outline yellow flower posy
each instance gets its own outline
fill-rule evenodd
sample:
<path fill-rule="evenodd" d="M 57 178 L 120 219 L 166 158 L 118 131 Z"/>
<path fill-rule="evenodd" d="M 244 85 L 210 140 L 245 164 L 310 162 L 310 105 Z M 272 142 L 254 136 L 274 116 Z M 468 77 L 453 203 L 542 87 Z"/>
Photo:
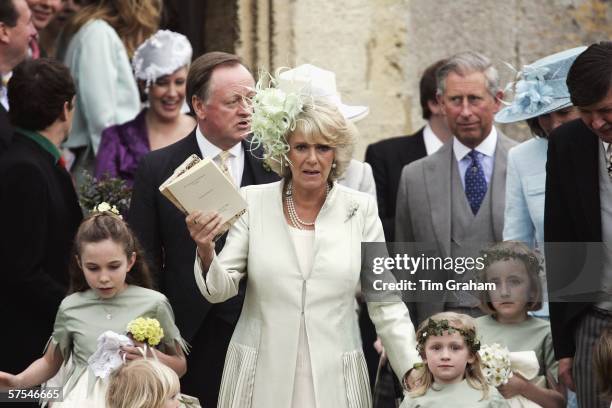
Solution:
<path fill-rule="evenodd" d="M 154 318 L 139 317 L 131 321 L 127 326 L 127 330 L 132 336 L 136 340 L 140 342 L 145 342 L 151 346 L 155 346 L 159 344 L 164 335 L 164 332 L 158 320 Z"/>

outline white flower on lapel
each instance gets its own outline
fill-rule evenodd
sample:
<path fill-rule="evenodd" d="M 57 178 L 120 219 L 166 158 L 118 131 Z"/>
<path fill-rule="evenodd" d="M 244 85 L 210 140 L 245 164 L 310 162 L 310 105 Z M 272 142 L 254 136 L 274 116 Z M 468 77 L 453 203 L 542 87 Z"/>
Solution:
<path fill-rule="evenodd" d="M 355 202 L 351 202 L 347 209 L 347 215 L 345 221 L 346 222 L 350 220 L 356 213 L 359 207 L 359 204 Z"/>

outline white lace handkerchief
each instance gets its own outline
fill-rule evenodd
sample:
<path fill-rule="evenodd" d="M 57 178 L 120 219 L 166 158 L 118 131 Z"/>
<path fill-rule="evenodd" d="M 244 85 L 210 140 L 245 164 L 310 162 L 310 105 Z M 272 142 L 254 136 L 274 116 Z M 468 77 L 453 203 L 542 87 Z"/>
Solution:
<path fill-rule="evenodd" d="M 131 339 L 124 335 L 118 334 L 112 331 L 106 331 L 97 338 L 98 347 L 94 354 L 92 354 L 88 360 L 89 366 L 95 376 L 104 379 L 108 377 L 111 373 L 123 364 L 123 360 L 120 354 L 120 347 L 125 346 L 133 346 L 134 344 Z"/>

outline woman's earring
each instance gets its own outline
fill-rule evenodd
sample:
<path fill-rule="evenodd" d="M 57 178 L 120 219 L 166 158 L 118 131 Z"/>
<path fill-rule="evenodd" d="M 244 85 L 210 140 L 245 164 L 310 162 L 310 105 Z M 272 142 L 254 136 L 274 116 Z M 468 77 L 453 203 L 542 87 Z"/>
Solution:
<path fill-rule="evenodd" d="M 337 166 L 335 162 L 333 162 L 332 165 L 332 169 L 336 169 Z"/>

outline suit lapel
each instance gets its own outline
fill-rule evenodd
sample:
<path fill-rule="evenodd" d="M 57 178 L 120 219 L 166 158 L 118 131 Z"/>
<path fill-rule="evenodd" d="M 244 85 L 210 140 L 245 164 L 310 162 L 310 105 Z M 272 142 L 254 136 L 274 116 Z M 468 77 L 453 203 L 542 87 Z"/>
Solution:
<path fill-rule="evenodd" d="M 398 175 L 402 171 L 403 166 L 414 161 L 426 156 L 427 155 L 424 140 L 423 132 L 424 128 L 421 128 L 417 133 L 412 136 L 407 137 L 407 140 L 404 141 L 401 146 L 399 146 L 398 152 L 400 156 L 399 169 Z"/>
<path fill-rule="evenodd" d="M 572 150 L 575 153 L 571 155 L 572 161 L 571 168 L 575 178 L 574 183 L 577 187 L 579 201 L 582 207 L 580 214 L 583 218 L 586 230 L 586 236 L 592 237 L 595 236 L 597 241 L 601 241 L 601 222 L 600 203 L 599 180 L 599 138 L 595 135 L 591 133 L 580 139 L 580 143 L 574 143 Z M 574 137 L 574 141 L 579 140 Z"/>
<path fill-rule="evenodd" d="M 498 140 L 496 146 L 494 160 L 493 172 L 491 180 L 491 218 L 495 240 L 499 242 L 503 240 L 503 231 L 505 204 L 506 169 L 507 163 L 508 146 L 506 144 L 505 136 L 498 130 Z"/>
<path fill-rule="evenodd" d="M 177 152 L 174 155 L 170 171 L 170 174 L 182 163 L 192 154 L 196 154 L 198 157 L 203 158 L 203 155 L 197 143 L 195 128 L 189 135 L 177 143 L 180 143 L 180 148 L 177 148 Z"/>
<path fill-rule="evenodd" d="M 242 144 L 244 152 L 244 169 L 241 182 L 241 186 L 245 186 L 253 184 L 261 184 L 271 182 L 278 180 L 278 176 L 274 173 L 270 171 L 266 171 L 263 167 L 260 157 L 263 157 L 263 150 L 259 148 L 252 151 L 248 140 L 243 140 Z M 177 151 L 175 159 L 172 164 L 172 171 L 182 163 L 190 155 L 195 154 L 202 158 L 204 158 L 197 141 L 195 128 L 187 137 L 180 142 L 182 144 Z"/>
<path fill-rule="evenodd" d="M 425 189 L 430 205 L 433 229 L 436 236 L 436 240 L 442 244 L 443 256 L 450 256 L 451 228 L 451 200 L 447 199 L 451 196 L 451 166 L 455 162 L 452 149 L 452 143 L 447 143 L 437 152 L 432 156 L 432 160 L 426 160 L 424 169 Z"/>
<path fill-rule="evenodd" d="M 253 184 L 262 184 L 272 182 L 279 180 L 279 176 L 271 170 L 266 170 L 263 166 L 262 158 L 264 154 L 263 149 L 260 147 L 253 149 L 249 140 L 242 140 L 242 144 L 244 152 L 244 169 L 241 182 L 241 186 L 245 186 Z"/>

